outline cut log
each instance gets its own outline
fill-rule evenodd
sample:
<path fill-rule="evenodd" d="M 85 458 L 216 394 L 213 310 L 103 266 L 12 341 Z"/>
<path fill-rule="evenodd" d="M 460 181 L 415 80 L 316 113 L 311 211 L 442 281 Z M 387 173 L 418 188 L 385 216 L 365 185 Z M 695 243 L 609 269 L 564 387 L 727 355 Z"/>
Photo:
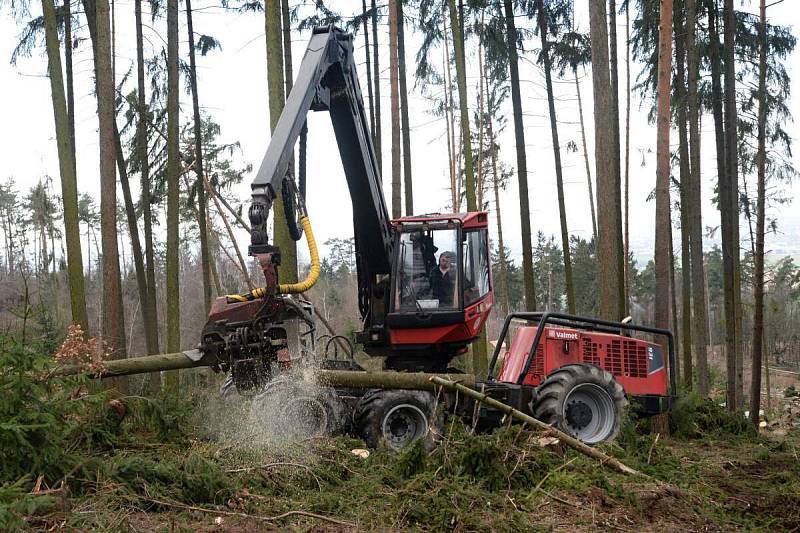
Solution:
<path fill-rule="evenodd" d="M 470 374 L 449 374 L 351 371 L 341 370 L 316 370 L 308 373 L 308 379 L 329 387 L 383 389 L 436 390 L 437 386 L 430 379 L 434 377 L 443 378 L 449 382 L 463 383 L 471 387 L 475 385 L 475 377 Z M 101 378 L 209 366 L 197 349 L 189 351 L 106 361 L 94 365 L 90 368 L 85 365 L 69 365 L 59 367 L 49 374 L 49 377 L 61 377 L 77 375 L 84 375 L 94 378 Z"/>
<path fill-rule="evenodd" d="M 512 407 L 460 383 L 438 376 L 434 376 L 430 378 L 433 383 L 452 391 L 456 391 L 479 402 L 499 410 L 509 416 L 545 432 L 559 439 L 572 448 L 581 453 L 597 460 L 603 465 L 608 466 L 617 471 L 626 475 L 637 475 L 641 473 L 595 448 L 589 446 L 577 439 Z"/>

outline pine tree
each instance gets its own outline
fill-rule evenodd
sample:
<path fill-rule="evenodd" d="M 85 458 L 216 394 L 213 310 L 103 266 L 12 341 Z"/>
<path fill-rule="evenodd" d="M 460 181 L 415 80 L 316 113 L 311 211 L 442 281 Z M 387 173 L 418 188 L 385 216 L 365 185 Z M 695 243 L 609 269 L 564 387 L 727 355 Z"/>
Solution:
<path fill-rule="evenodd" d="M 111 38 L 109 15 L 109 5 L 107 0 L 96 0 L 95 5 L 95 65 L 99 122 L 99 128 L 101 199 L 100 205 L 101 225 L 103 292 L 103 307 L 102 336 L 114 358 L 124 358 L 126 348 L 117 234 L 116 167 L 116 155 L 114 80 L 112 73 Z M 117 387 L 122 391 L 126 391 L 127 385 L 125 378 L 114 380 Z"/>
<path fill-rule="evenodd" d="M 392 196 L 391 206 L 392 218 L 398 218 L 402 216 L 401 145 L 400 104 L 398 71 L 398 13 L 397 2 L 402 0 L 389 0 L 388 6 L 389 14 L 389 58 L 391 134 L 391 186 Z"/>
<path fill-rule="evenodd" d="M 595 126 L 595 150 L 597 190 L 597 213 L 598 235 L 597 249 L 598 261 L 603 267 L 599 269 L 598 280 L 600 291 L 600 302 L 599 313 L 602 318 L 616 320 L 620 319 L 621 310 L 619 297 L 621 293 L 618 258 L 621 245 L 617 232 L 615 212 L 618 208 L 617 198 L 619 186 L 615 176 L 614 150 L 613 135 L 607 135 L 608 124 L 613 124 L 614 119 L 612 90 L 608 70 L 601 66 L 609 64 L 605 2 L 590 2 L 590 26 L 591 42 L 593 83 Z"/>
<path fill-rule="evenodd" d="M 542 45 L 541 60 L 543 64 L 545 77 L 550 121 L 553 153 L 555 166 L 557 191 L 561 232 L 564 267 L 566 286 L 567 307 L 570 314 L 575 314 L 575 303 L 569 245 L 569 233 L 567 224 L 565 199 L 562 172 L 561 156 L 552 78 L 552 65 L 549 48 L 548 29 L 547 20 L 550 14 L 546 12 L 543 0 L 537 0 L 537 22 Z"/>
<path fill-rule="evenodd" d="M 193 22 L 191 0 L 186 0 L 186 12 L 189 49 L 189 78 L 192 94 L 193 123 L 194 127 L 194 147 L 195 151 L 194 168 L 197 177 L 194 187 L 196 192 L 198 213 L 197 218 L 200 244 L 202 281 L 204 300 L 205 313 L 209 313 L 212 298 L 210 262 L 206 221 L 207 202 L 205 197 L 203 155 L 202 144 L 202 130 L 199 103 Z"/>
<path fill-rule="evenodd" d="M 140 175 L 141 194 L 140 199 L 144 229 L 146 272 L 147 297 L 142 306 L 148 310 L 143 314 L 145 321 L 145 337 L 148 354 L 155 354 L 160 353 L 158 330 L 155 278 L 151 204 L 150 169 L 148 154 L 148 132 L 149 110 L 146 102 L 145 91 L 145 71 L 142 8 L 142 0 L 135 0 L 136 47 L 137 63 L 137 115 L 136 138 L 137 149 L 136 154 Z M 151 373 L 150 378 L 150 386 L 151 392 L 156 393 L 161 389 L 161 378 L 160 373 Z"/>
<path fill-rule="evenodd" d="M 61 61 L 59 47 L 55 7 L 52 0 L 42 0 L 52 98 L 61 180 L 66 243 L 67 247 L 67 261 L 72 318 L 72 322 L 80 325 L 84 332 L 89 332 L 88 316 L 86 309 L 83 270 L 78 213 L 78 194 L 75 167 L 74 137 L 71 132 L 63 85 Z M 12 263 L 10 246 L 6 245 L 10 272 Z M 10 238 L 9 228 L 5 228 L 6 239 Z"/>
<path fill-rule="evenodd" d="M 529 311 L 537 310 L 536 302 L 532 256 L 532 247 L 530 213 L 528 194 L 527 158 L 526 154 L 518 61 L 517 42 L 518 38 L 514 20 L 514 10 L 511 0 L 504 0 L 504 6 L 510 78 L 515 135 L 515 142 L 519 188 L 523 264 L 523 272 L 525 299 L 525 308 Z"/>
<path fill-rule="evenodd" d="M 270 132 L 274 131 L 285 103 L 284 60 L 281 24 L 282 18 L 280 0 L 267 0 L 264 6 L 267 49 L 267 61 L 270 120 Z M 281 251 L 281 266 L 279 273 L 280 283 L 293 283 L 297 281 L 297 257 L 296 242 L 291 238 L 284 212 L 282 197 L 279 192 L 273 205 L 274 221 L 273 237 L 274 243 Z"/>
<path fill-rule="evenodd" d="M 167 105 L 167 210 L 166 277 L 166 303 L 167 325 L 166 346 L 167 352 L 175 352 L 181 350 L 180 319 L 179 256 L 179 180 L 181 171 L 179 145 L 179 117 L 178 24 L 178 0 L 167 0 L 167 45 L 167 72 L 168 82 Z M 167 392 L 177 393 L 179 385 L 179 371 L 170 371 L 165 374 L 164 381 Z"/>

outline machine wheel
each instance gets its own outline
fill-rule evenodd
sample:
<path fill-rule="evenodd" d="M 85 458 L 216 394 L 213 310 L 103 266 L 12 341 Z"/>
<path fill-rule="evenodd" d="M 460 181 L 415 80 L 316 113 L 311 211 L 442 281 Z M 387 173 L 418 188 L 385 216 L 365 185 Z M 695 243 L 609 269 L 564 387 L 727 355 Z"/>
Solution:
<path fill-rule="evenodd" d="M 392 450 L 399 451 L 419 439 L 431 437 L 431 424 L 434 419 L 434 396 L 429 392 L 410 390 L 374 390 L 364 395 L 356 406 L 354 418 L 356 432 L 369 447 L 376 448 L 382 443 Z"/>
<path fill-rule="evenodd" d="M 612 374 L 596 366 L 584 364 L 574 364 L 561 367 L 550 374 L 537 389 L 537 395 L 529 406 L 535 418 L 552 425 L 590 445 L 596 444 L 614 439 L 619 430 L 622 413 L 628 403 L 623 388 L 614 378 Z"/>
<path fill-rule="evenodd" d="M 342 428 L 342 403 L 334 390 L 327 387 L 320 387 L 310 383 L 283 378 L 278 378 L 267 384 L 261 392 L 254 396 L 251 406 L 251 412 L 253 419 L 257 420 L 262 429 L 278 440 L 295 441 L 325 435 L 338 434 Z"/>

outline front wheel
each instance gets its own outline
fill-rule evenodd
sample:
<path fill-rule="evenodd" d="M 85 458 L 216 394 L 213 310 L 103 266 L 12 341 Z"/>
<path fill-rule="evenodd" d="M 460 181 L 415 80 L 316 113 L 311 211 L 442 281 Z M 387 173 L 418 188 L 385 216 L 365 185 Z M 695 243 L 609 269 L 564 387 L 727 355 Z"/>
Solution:
<path fill-rule="evenodd" d="M 614 439 L 619 431 L 622 414 L 628 403 L 623 388 L 609 372 L 593 365 L 575 364 L 562 367 L 551 373 L 537 389 L 537 395 L 530 405 L 534 417 L 557 428 L 587 444 L 593 445 Z"/>
<path fill-rule="evenodd" d="M 418 439 L 425 439 L 431 436 L 431 424 L 435 417 L 434 396 L 429 392 L 410 390 L 377 390 L 366 393 L 357 405 L 354 418 L 357 432 L 369 447 L 375 448 L 382 444 L 395 451 L 403 449 Z"/>

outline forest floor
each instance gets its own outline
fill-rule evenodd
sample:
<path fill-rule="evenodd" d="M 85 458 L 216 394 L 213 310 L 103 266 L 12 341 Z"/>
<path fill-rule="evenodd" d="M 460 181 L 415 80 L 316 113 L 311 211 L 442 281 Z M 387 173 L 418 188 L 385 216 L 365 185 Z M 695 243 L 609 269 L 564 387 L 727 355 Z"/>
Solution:
<path fill-rule="evenodd" d="M 647 421 L 627 422 L 616 442 L 603 449 L 644 474 L 626 478 L 584 456 L 520 427 L 503 427 L 490 434 L 471 435 L 461 424 L 447 425 L 437 446 L 415 446 L 399 454 L 375 449 L 365 458 L 363 442 L 348 438 L 312 439 L 301 443 L 264 445 L 225 406 L 149 399 L 143 411 L 141 400 L 122 400 L 129 413 L 94 452 L 83 454 L 61 484 L 36 486 L 21 496 L 28 501 L 49 500 L 47 505 L 28 504 L 15 509 L 34 530 L 179 531 L 260 531 L 267 530 L 328 531 L 444 530 L 537 531 L 800 531 L 800 430 L 789 423 L 757 435 L 748 424 L 709 401 L 685 400 L 670 418 L 671 437 L 650 433 Z"/>

